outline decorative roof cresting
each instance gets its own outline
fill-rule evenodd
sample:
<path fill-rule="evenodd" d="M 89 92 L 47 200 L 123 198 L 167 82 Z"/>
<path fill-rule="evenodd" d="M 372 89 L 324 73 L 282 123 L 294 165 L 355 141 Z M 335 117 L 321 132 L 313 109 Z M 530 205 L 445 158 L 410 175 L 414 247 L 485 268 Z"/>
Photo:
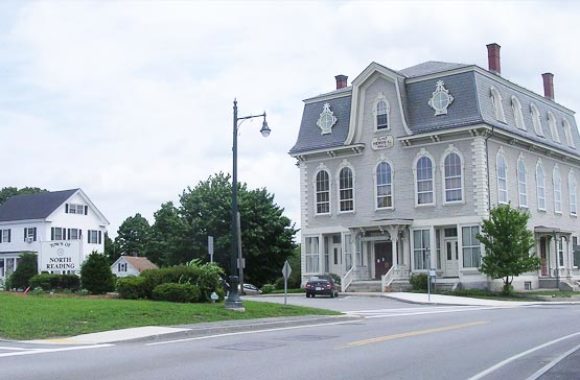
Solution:
<path fill-rule="evenodd" d="M 324 103 L 323 110 L 317 122 L 317 126 L 321 128 L 321 134 L 323 135 L 327 134 L 331 134 L 332 130 L 332 127 L 336 124 L 337 120 L 333 113 L 330 109 L 330 103 Z"/>
<path fill-rule="evenodd" d="M 436 84 L 436 90 L 432 93 L 432 97 L 429 99 L 428 103 L 435 111 L 435 116 L 441 115 L 445 115 L 448 113 L 447 109 L 450 105 L 453 102 L 454 98 L 444 86 L 444 82 L 440 79 Z"/>

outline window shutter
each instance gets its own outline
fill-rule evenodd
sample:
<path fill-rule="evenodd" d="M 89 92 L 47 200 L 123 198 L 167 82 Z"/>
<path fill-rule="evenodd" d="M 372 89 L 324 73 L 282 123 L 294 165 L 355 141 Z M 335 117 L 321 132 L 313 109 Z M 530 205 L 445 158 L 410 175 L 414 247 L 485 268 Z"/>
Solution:
<path fill-rule="evenodd" d="M 85 205 L 84 208 L 84 215 L 87 215 L 88 213 L 88 206 Z"/>
<path fill-rule="evenodd" d="M 24 228 L 24 239 L 22 240 L 26 241 L 27 236 L 28 228 Z"/>
<path fill-rule="evenodd" d="M 54 239 L 55 232 L 54 229 L 55 231 L 54 227 L 51 227 L 51 241 L 55 240 Z"/>
<path fill-rule="evenodd" d="M 70 240 L 70 229 L 67 229 L 67 239 Z"/>
<path fill-rule="evenodd" d="M 65 205 L 65 213 L 69 213 L 69 205 L 67 202 Z"/>
<path fill-rule="evenodd" d="M 98 231 L 98 244 L 101 244 L 102 242 L 102 232 L 100 231 Z"/>
<path fill-rule="evenodd" d="M 8 242 L 11 242 L 11 229 L 9 229 L 8 232 Z"/>
<path fill-rule="evenodd" d="M 3 233 L 1 229 L 0 230 L 0 243 L 2 243 L 2 237 Z"/>
<path fill-rule="evenodd" d="M 89 243 L 90 245 L 91 241 L 91 230 L 88 230 L 87 235 L 87 243 Z"/>
<path fill-rule="evenodd" d="M 36 227 L 33 229 L 33 241 L 36 241 L 37 240 Z"/>

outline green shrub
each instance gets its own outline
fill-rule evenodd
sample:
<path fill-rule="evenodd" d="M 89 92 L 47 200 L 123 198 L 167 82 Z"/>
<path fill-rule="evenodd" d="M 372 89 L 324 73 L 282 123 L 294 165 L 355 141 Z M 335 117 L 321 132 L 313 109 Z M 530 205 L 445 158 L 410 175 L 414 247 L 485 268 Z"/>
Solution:
<path fill-rule="evenodd" d="M 221 267 L 214 263 L 207 263 L 198 267 L 199 271 L 197 281 L 192 283 L 198 286 L 201 293 L 201 297 L 200 301 L 203 302 L 203 301 L 210 302 L 211 300 L 211 293 L 215 291 L 219 296 L 218 290 L 221 289 L 223 294 L 223 289 L 222 284 L 221 277 L 224 273 Z"/>
<path fill-rule="evenodd" d="M 119 294 L 119 297 L 123 299 L 141 299 L 147 297 L 147 291 L 145 287 L 145 283 L 146 279 L 142 277 L 128 276 L 130 277 L 119 278 L 116 283 L 116 289 Z"/>
<path fill-rule="evenodd" d="M 340 276 L 334 273 L 330 273 L 329 275 L 333 280 L 336 285 L 341 285 L 341 280 L 342 280 Z"/>
<path fill-rule="evenodd" d="M 84 262 L 81 267 L 81 279 L 82 287 L 87 290 L 92 294 L 102 294 L 114 290 L 114 282 L 113 275 L 106 256 L 95 251 L 93 251 Z"/>
<path fill-rule="evenodd" d="M 30 280 L 30 288 L 41 288 L 45 291 L 56 290 L 64 290 L 75 291 L 79 290 L 80 286 L 80 279 L 77 275 L 71 274 L 56 274 L 42 273 L 32 277 Z"/>
<path fill-rule="evenodd" d="M 140 276 L 145 279 L 144 287 L 145 287 L 147 298 L 153 298 L 153 289 L 159 285 L 166 283 L 183 283 L 196 284 L 200 276 L 200 267 L 192 267 L 184 265 L 170 267 L 157 269 L 152 269 L 143 271 Z"/>
<path fill-rule="evenodd" d="M 281 277 L 274 282 L 274 286 L 276 290 L 283 290 L 284 288 L 284 279 L 285 278 Z"/>
<path fill-rule="evenodd" d="M 30 286 L 29 283 L 30 279 L 38 273 L 38 266 L 37 255 L 33 253 L 24 253 L 20 255 L 17 267 L 10 277 L 11 285 L 12 288 L 25 289 Z"/>
<path fill-rule="evenodd" d="M 80 288 L 80 277 L 74 274 L 62 274 L 61 276 L 60 274 L 60 279 L 59 288 L 66 289 L 73 291 L 78 291 Z"/>
<path fill-rule="evenodd" d="M 275 289 L 275 285 L 271 284 L 265 284 L 261 289 L 263 294 L 267 294 L 272 293 Z"/>
<path fill-rule="evenodd" d="M 43 295 L 45 293 L 43 289 L 39 287 L 37 287 L 32 290 L 29 294 L 34 295 Z"/>
<path fill-rule="evenodd" d="M 162 301 L 179 302 L 186 303 L 195 302 L 199 301 L 200 297 L 200 292 L 199 287 L 190 284 L 170 283 L 166 283 L 158 285 L 154 288 L 153 293 L 153 299 Z"/>
<path fill-rule="evenodd" d="M 414 291 L 427 291 L 428 287 L 428 278 L 427 274 L 423 273 L 419 273 L 421 274 L 414 274 L 411 276 L 409 281 Z"/>

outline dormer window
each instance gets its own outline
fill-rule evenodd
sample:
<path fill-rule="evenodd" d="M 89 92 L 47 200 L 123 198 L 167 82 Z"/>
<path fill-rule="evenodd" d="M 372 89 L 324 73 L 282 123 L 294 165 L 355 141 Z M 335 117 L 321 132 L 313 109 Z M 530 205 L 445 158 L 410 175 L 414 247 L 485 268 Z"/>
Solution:
<path fill-rule="evenodd" d="M 494 87 L 490 87 L 490 95 L 494 111 L 495 119 L 501 122 L 506 123 L 505 115 L 502 103 L 502 99 L 501 95 L 498 90 Z"/>
<path fill-rule="evenodd" d="M 375 126 L 375 130 L 386 130 L 390 129 L 389 117 L 390 111 L 390 105 L 383 93 L 380 93 L 377 98 L 375 102 L 373 111 Z"/>
<path fill-rule="evenodd" d="M 561 142 L 557 128 L 557 125 L 555 116 L 550 112 L 548 112 L 548 124 L 550 131 L 553 142 L 554 141 L 558 143 L 562 143 Z"/>
<path fill-rule="evenodd" d="M 517 128 L 522 130 L 526 130 L 526 126 L 525 126 L 523 117 L 521 104 L 518 99 L 514 96 L 512 96 L 511 99 L 512 105 L 512 109 L 514 117 L 515 124 Z"/>
<path fill-rule="evenodd" d="M 574 148 L 575 147 L 574 140 L 572 134 L 572 130 L 568 120 L 564 119 L 562 122 L 562 124 L 566 140 L 567 145 Z"/>
<path fill-rule="evenodd" d="M 536 135 L 543 137 L 544 135 L 541 122 L 541 115 L 536 105 L 532 103 L 530 106 L 530 110 L 532 118 L 532 122 Z"/>

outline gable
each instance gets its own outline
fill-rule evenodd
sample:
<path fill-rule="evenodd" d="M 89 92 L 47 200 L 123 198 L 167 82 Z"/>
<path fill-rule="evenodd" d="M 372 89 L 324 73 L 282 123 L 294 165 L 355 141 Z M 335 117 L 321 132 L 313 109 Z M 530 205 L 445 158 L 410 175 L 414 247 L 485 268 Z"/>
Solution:
<path fill-rule="evenodd" d="M 46 192 L 35 194 L 14 196 L 10 198 L 0 206 L 0 221 L 13 221 L 24 220 L 45 219 L 51 214 L 69 198 L 80 189 L 69 190 L 52 192 Z"/>

